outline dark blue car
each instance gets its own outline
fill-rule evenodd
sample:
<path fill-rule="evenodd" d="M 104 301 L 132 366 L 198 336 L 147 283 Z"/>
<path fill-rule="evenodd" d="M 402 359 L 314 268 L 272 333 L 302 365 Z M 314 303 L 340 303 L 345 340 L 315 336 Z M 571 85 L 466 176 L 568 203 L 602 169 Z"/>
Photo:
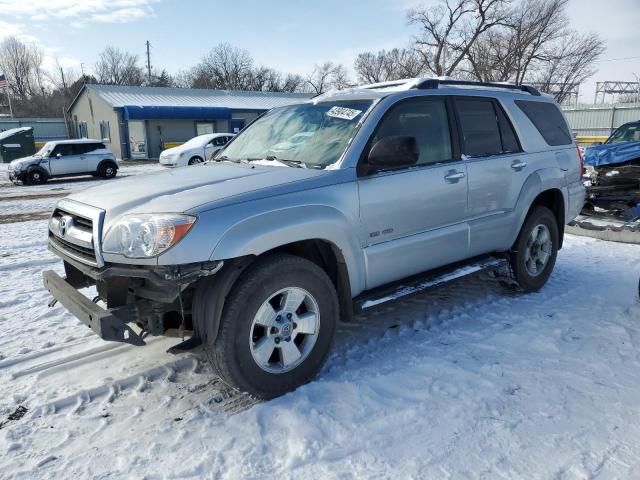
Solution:
<path fill-rule="evenodd" d="M 595 167 L 607 165 L 613 165 L 626 163 L 640 158 L 640 121 L 635 121 L 623 125 L 616 129 L 613 133 L 603 144 L 590 147 L 585 151 L 585 165 L 589 165 Z"/>

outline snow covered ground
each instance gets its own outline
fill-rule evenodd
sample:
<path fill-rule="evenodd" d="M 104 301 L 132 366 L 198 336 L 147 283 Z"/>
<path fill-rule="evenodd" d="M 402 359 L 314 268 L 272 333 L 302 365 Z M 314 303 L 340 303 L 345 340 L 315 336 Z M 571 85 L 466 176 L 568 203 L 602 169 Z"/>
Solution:
<path fill-rule="evenodd" d="M 61 272 L 61 264 L 46 248 L 46 219 L 0 224 L 0 478 L 422 478 L 584 479 L 640 478 L 640 304 L 636 295 L 640 270 L 640 247 L 568 235 L 551 280 L 540 293 L 525 295 L 506 290 L 484 272 L 357 317 L 355 323 L 339 327 L 334 351 L 317 380 L 281 398 L 263 404 L 225 389 L 212 375 L 203 357 L 196 353 L 175 357 L 165 351 L 179 339 L 155 338 L 142 348 L 103 342 L 58 305 L 50 309 L 40 274 L 49 267 Z M 16 200 L 4 200 L 12 187 L 0 186 L 0 211 Z M 29 204 L 43 199 L 21 199 L 25 211 L 37 211 Z M 83 188 L 65 181 L 63 189 Z M 46 186 L 29 190 L 37 197 Z"/>

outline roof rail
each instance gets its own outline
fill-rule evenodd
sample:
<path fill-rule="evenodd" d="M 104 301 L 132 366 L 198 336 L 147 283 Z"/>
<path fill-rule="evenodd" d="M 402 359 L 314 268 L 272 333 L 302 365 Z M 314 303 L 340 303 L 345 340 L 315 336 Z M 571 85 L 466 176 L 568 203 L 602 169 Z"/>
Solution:
<path fill-rule="evenodd" d="M 528 85 L 520 85 L 505 83 L 500 83 L 484 82 L 460 80 L 446 79 L 438 79 L 430 78 L 419 82 L 414 85 L 413 88 L 420 89 L 438 89 L 440 85 L 453 85 L 470 86 L 483 87 L 500 88 L 523 91 L 535 96 L 539 96 L 542 94 L 535 88 Z"/>

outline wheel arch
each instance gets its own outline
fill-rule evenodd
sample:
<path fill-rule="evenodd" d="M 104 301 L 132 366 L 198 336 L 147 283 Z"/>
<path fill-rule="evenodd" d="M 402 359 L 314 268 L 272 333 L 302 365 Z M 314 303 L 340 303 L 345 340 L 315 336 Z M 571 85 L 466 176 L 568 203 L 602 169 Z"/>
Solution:
<path fill-rule="evenodd" d="M 106 158 L 107 159 L 102 159 L 98 164 L 96 168 L 96 172 L 99 172 L 101 168 L 105 165 L 109 163 L 111 163 L 115 166 L 116 170 L 116 172 L 119 168 L 117 163 L 114 159 Z"/>
<path fill-rule="evenodd" d="M 42 167 L 39 165 L 31 165 L 27 167 L 26 172 L 27 175 L 35 171 L 39 172 L 44 176 L 45 180 L 49 178 L 51 176 L 46 169 Z"/>

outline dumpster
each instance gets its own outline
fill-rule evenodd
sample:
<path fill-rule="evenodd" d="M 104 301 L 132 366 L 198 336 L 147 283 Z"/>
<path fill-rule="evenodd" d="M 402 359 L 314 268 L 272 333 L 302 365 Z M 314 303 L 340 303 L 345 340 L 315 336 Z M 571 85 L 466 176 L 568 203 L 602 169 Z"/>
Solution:
<path fill-rule="evenodd" d="M 25 157 L 32 155 L 36 152 L 33 131 L 33 127 L 21 127 L 2 131 L 0 133 L 0 162 L 4 163 L 8 163 L 15 159 Z"/>

